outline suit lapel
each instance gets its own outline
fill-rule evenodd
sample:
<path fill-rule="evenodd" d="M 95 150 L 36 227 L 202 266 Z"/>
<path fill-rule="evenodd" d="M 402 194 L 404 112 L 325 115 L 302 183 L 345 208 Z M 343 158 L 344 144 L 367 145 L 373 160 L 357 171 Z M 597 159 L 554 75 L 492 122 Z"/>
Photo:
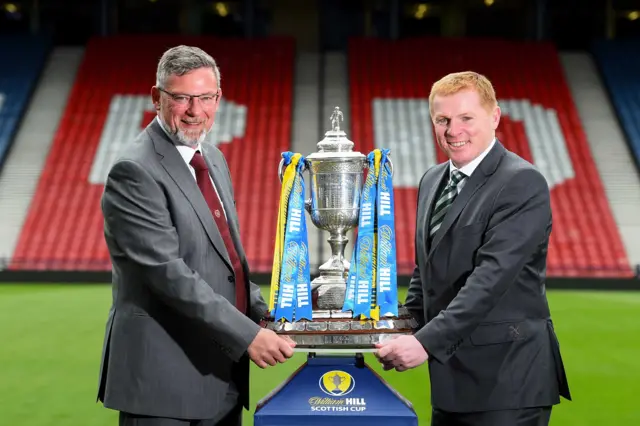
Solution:
<path fill-rule="evenodd" d="M 160 127 L 155 119 L 149 128 L 149 133 L 154 144 L 156 151 L 162 157 L 160 161 L 162 165 L 193 207 L 212 244 L 231 269 L 232 268 L 228 252 L 211 212 L 194 178 L 180 154 L 171 141 Z"/>
<path fill-rule="evenodd" d="M 476 169 L 468 179 L 460 193 L 456 198 L 445 216 L 441 226 L 436 233 L 430 248 L 428 258 L 430 258 L 441 241 L 444 236 L 473 196 L 486 182 L 490 176 L 494 173 L 499 162 L 506 149 L 497 140 L 493 148 L 481 162 Z M 432 210 L 430 205 L 429 210 Z"/>

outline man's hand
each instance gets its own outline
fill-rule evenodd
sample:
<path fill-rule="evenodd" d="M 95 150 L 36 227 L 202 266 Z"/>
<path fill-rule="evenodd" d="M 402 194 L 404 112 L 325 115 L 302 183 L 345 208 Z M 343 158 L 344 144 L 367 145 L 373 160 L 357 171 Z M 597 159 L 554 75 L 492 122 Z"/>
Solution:
<path fill-rule="evenodd" d="M 425 349 L 421 344 L 414 336 L 405 335 L 386 342 L 375 344 L 378 349 L 375 355 L 383 365 L 384 370 L 389 370 L 394 368 L 398 371 L 405 371 L 419 366 L 428 360 L 428 355 Z"/>
<path fill-rule="evenodd" d="M 274 366 L 278 363 L 283 363 L 294 354 L 293 350 L 295 343 L 288 336 L 282 337 L 271 330 L 262 328 L 258 333 L 248 348 L 248 355 L 253 362 L 261 368 L 266 368 L 267 365 Z"/>
<path fill-rule="evenodd" d="M 292 340 L 290 336 L 286 335 L 280 335 L 279 337 L 284 340 L 293 348 L 295 348 L 296 344 L 295 341 Z"/>

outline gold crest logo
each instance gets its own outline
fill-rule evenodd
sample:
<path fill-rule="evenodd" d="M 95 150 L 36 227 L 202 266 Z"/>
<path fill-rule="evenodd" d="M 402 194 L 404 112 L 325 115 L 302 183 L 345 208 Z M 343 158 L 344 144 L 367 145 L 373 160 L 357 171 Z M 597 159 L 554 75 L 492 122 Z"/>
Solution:
<path fill-rule="evenodd" d="M 355 386 L 355 380 L 351 375 L 343 371 L 337 370 L 333 370 L 322 375 L 319 381 L 319 386 L 322 391 L 328 395 L 333 396 L 343 396 L 352 392 Z"/>

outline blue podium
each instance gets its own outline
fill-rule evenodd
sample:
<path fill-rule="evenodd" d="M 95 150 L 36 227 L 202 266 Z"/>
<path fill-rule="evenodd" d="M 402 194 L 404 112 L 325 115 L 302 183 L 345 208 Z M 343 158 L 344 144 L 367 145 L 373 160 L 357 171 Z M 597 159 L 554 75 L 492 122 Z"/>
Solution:
<path fill-rule="evenodd" d="M 284 382 L 258 403 L 254 417 L 254 426 L 418 426 L 417 416 L 411 404 L 390 386 L 364 362 L 364 356 L 360 353 L 345 355 L 318 355 L 309 352 L 307 361 Z"/>

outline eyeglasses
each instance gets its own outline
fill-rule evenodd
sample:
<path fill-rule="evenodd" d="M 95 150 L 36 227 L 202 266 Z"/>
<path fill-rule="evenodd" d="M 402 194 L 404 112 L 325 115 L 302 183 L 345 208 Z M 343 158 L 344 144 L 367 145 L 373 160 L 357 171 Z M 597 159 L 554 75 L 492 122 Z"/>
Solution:
<path fill-rule="evenodd" d="M 166 90 L 158 87 L 158 90 L 165 93 L 171 97 L 173 101 L 180 105 L 188 105 L 194 99 L 199 99 L 202 104 L 207 105 L 212 105 L 219 99 L 220 95 L 220 90 L 216 91 L 216 93 L 212 94 L 190 95 L 173 93 Z"/>

